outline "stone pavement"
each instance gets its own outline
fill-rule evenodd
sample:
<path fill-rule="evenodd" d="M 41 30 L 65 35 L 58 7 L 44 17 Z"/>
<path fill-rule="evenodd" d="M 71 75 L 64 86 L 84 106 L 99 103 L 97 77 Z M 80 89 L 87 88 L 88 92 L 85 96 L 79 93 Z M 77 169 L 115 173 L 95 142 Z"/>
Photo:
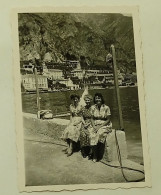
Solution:
<path fill-rule="evenodd" d="M 111 167 L 103 164 L 100 162 L 95 163 L 87 159 L 82 157 L 80 152 L 75 152 L 72 156 L 68 157 L 61 151 L 66 145 L 62 142 L 53 140 L 51 137 L 35 133 L 35 132 L 25 129 L 25 162 L 26 182 L 26 186 L 31 186 L 54 185 L 81 184 L 88 184 L 111 183 L 120 183 L 125 182 L 120 169 Z M 144 175 L 142 173 L 126 170 L 124 172 L 128 179 L 134 179 L 143 178 Z M 140 165 L 131 161 L 126 160 L 123 164 L 143 171 L 143 166 Z"/>

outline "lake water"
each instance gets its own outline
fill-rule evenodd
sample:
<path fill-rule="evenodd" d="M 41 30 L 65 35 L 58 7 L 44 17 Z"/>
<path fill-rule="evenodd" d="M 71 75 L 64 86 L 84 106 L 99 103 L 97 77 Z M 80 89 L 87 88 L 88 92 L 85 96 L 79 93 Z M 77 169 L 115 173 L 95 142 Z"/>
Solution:
<path fill-rule="evenodd" d="M 140 123 L 139 107 L 138 98 L 138 92 L 137 87 L 133 87 L 131 88 L 122 88 L 121 87 L 120 92 L 122 107 L 123 116 L 125 132 L 126 132 L 126 137 L 128 148 L 128 154 L 129 158 L 131 158 L 136 161 L 141 162 L 143 161 L 142 146 L 141 130 Z M 40 93 L 41 101 L 40 99 L 41 105 L 41 109 L 50 109 L 52 110 L 54 114 L 64 112 L 69 112 L 70 99 L 70 95 L 74 93 L 81 95 L 83 92 L 82 90 L 74 92 L 72 91 L 63 92 L 45 93 Z M 113 89 L 97 89 L 93 90 L 89 90 L 89 92 L 93 97 L 96 92 L 102 93 L 103 96 L 105 100 L 105 104 L 109 106 L 111 110 L 111 118 L 113 125 L 113 127 L 117 129 L 118 127 L 118 112 L 116 99 L 115 90 Z M 31 113 L 35 113 L 35 115 L 37 111 L 36 102 L 36 94 L 23 94 L 22 97 L 22 108 L 23 112 Z"/>

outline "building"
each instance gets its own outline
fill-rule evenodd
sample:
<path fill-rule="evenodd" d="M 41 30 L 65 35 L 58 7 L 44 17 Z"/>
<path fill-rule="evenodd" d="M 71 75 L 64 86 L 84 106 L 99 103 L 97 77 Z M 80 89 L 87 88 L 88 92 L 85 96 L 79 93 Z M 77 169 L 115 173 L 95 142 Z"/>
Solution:
<path fill-rule="evenodd" d="M 51 62 L 52 61 L 52 57 L 50 53 L 48 52 L 46 53 L 45 53 L 43 61 L 46 62 Z"/>
<path fill-rule="evenodd" d="M 72 78 L 73 77 L 77 77 L 81 80 L 82 80 L 85 74 L 85 71 L 81 69 L 80 62 L 79 61 L 75 61 L 77 66 L 78 67 L 71 71 Z"/>
<path fill-rule="evenodd" d="M 104 77 L 103 82 L 107 84 L 107 83 L 113 85 L 114 85 L 114 78 L 113 74 L 105 74 Z M 118 84 L 121 85 L 122 85 L 123 79 L 122 75 L 120 73 L 118 76 Z"/>
<path fill-rule="evenodd" d="M 35 76 L 36 75 L 30 74 L 26 75 L 22 75 L 21 77 L 21 81 L 23 86 L 26 92 L 27 91 L 36 91 L 36 87 Z M 47 78 L 46 76 L 38 75 L 37 74 L 38 82 L 38 88 L 41 90 L 47 91 L 48 89 L 48 85 Z"/>
<path fill-rule="evenodd" d="M 79 66 L 80 62 L 76 60 L 64 60 L 63 63 L 70 67 L 75 68 Z"/>
<path fill-rule="evenodd" d="M 80 64 L 78 60 L 77 66 L 78 67 L 71 71 L 72 78 L 73 77 L 78 77 L 81 81 L 83 79 L 85 74 L 85 70 L 82 70 Z"/>
<path fill-rule="evenodd" d="M 105 78 L 106 77 L 113 77 L 113 74 L 111 73 L 103 74 L 105 73 L 102 74 L 98 73 L 97 75 L 98 77 L 101 76 Z"/>
<path fill-rule="evenodd" d="M 50 74 L 46 65 L 45 64 L 45 63 L 42 64 L 43 68 L 43 73 L 41 73 L 45 76 L 50 77 Z"/>
<path fill-rule="evenodd" d="M 96 69 L 92 69 L 90 70 L 86 70 L 86 74 L 88 77 L 93 76 L 97 76 L 99 74 L 109 74 L 109 70 Z"/>
<path fill-rule="evenodd" d="M 84 75 L 85 74 L 83 70 L 79 69 L 73 69 L 75 70 L 71 71 L 71 75 L 74 77 L 78 77 L 81 81 L 83 79 Z"/>
<path fill-rule="evenodd" d="M 27 73 L 28 72 L 33 73 L 34 69 L 34 65 L 30 63 L 28 64 L 23 65 L 23 68 L 22 69 Z"/>
<path fill-rule="evenodd" d="M 46 71 L 44 75 L 49 77 L 50 78 L 57 80 L 64 78 L 63 77 L 63 71 L 58 69 L 47 69 L 49 70 L 45 69 L 45 71 Z"/>
<path fill-rule="evenodd" d="M 63 79 L 59 80 L 59 83 L 64 84 L 68 87 L 67 88 L 71 89 L 69 90 L 74 90 L 79 89 L 79 85 L 78 84 L 74 84 L 72 80 L 69 78 L 67 79 Z"/>
<path fill-rule="evenodd" d="M 114 85 L 114 77 L 112 73 L 104 74 L 97 73 L 94 77 L 93 75 L 93 80 L 92 84 L 102 84 L 100 83 L 104 84 L 103 83 L 105 84 Z M 122 85 L 123 78 L 121 74 L 119 74 L 118 77 L 118 84 L 121 85 Z"/>

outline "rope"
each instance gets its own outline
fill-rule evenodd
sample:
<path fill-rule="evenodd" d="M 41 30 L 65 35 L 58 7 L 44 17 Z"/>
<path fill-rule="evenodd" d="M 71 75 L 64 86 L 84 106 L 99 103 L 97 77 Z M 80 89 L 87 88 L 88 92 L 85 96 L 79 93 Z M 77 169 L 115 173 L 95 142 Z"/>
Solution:
<path fill-rule="evenodd" d="M 129 170 L 136 171 L 134 172 L 139 172 L 143 174 L 145 174 L 144 171 L 143 171 L 136 169 L 130 168 L 122 165 L 122 162 L 120 149 L 116 133 L 116 129 L 115 132 L 115 137 L 116 145 L 117 149 L 118 159 L 120 166 L 110 165 L 107 163 L 103 161 L 100 161 L 104 164 L 115 168 L 120 168 L 123 176 L 126 182 L 137 182 L 142 181 L 146 178 L 144 176 L 142 179 L 132 180 L 127 179 L 126 175 L 125 177 L 124 169 Z"/>

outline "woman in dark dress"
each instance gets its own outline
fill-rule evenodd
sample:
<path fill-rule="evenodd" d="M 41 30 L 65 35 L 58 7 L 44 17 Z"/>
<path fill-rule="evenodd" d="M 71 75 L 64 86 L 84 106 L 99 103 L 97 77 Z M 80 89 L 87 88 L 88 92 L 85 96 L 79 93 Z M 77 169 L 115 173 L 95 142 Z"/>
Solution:
<path fill-rule="evenodd" d="M 82 124 L 80 132 L 80 136 L 79 141 L 80 139 L 80 144 L 82 155 L 84 158 L 88 156 L 90 151 L 90 135 L 93 130 L 93 128 L 91 124 L 91 120 L 92 116 L 91 111 L 91 105 L 92 99 L 93 99 L 91 95 L 85 95 L 84 97 L 85 105 L 86 103 L 85 107 L 82 108 Z"/>

